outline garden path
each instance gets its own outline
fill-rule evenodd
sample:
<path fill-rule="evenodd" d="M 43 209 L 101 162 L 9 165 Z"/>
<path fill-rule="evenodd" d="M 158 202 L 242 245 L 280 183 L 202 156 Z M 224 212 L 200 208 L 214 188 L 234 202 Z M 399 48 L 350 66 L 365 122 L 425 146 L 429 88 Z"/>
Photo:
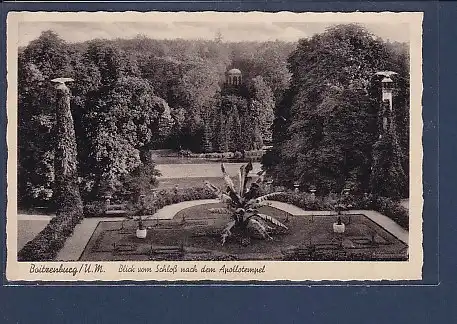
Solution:
<path fill-rule="evenodd" d="M 122 217 L 108 217 L 99 218 L 93 217 L 95 218 L 86 218 L 79 224 L 75 228 L 73 233 L 66 241 L 63 248 L 59 252 L 56 258 L 56 261 L 77 261 L 82 254 L 86 246 L 97 226 L 100 221 L 106 220 L 113 221 L 118 221 L 126 219 Z"/>
<path fill-rule="evenodd" d="M 152 215 L 151 219 L 171 219 L 179 212 L 187 208 L 200 205 L 216 203 L 220 203 L 220 199 L 204 199 L 202 200 L 186 201 L 166 206 L 157 211 L 154 215 Z"/>

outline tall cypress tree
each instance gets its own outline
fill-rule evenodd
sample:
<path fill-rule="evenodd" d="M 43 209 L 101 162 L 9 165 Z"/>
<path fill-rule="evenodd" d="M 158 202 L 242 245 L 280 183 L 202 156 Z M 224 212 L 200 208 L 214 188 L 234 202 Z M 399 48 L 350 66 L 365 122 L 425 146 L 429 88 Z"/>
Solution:
<path fill-rule="evenodd" d="M 371 192 L 386 197 L 390 197 L 395 199 L 406 195 L 408 191 L 408 181 L 402 166 L 401 148 L 400 147 L 393 117 L 390 112 L 389 103 L 383 103 L 383 109 L 381 109 L 380 120 L 386 117 L 387 121 L 386 129 L 381 128 L 381 135 L 378 140 L 373 146 L 373 163 L 370 181 L 370 186 Z"/>
<path fill-rule="evenodd" d="M 57 217 L 66 213 L 73 213 L 82 215 L 83 211 L 83 206 L 78 186 L 77 169 L 77 150 L 73 120 L 70 108 L 70 89 L 63 83 L 59 83 L 56 88 L 56 138 L 55 161 L 54 170 L 55 168 L 55 198 L 57 210 L 56 211 Z"/>

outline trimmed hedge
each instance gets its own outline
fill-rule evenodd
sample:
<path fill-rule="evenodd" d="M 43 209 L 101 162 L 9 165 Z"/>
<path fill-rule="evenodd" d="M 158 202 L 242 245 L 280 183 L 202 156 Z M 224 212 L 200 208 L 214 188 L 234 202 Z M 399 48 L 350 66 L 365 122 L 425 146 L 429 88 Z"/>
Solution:
<path fill-rule="evenodd" d="M 77 224 L 79 224 L 83 218 L 82 214 L 76 207 L 75 209 L 64 211 L 59 214 L 59 216 L 54 217 L 42 231 L 33 239 L 26 244 L 18 253 L 18 261 L 50 261 L 55 258 L 69 236 L 71 236 Z"/>
<path fill-rule="evenodd" d="M 210 153 L 193 153 L 189 151 L 183 151 L 180 151 L 180 155 L 186 157 L 191 158 L 195 158 L 215 160 L 251 160 L 260 161 L 265 152 L 264 150 L 255 150 L 245 151 L 244 154 L 238 151 L 234 152 L 224 152 L 220 153 L 216 152 Z"/>
<path fill-rule="evenodd" d="M 327 210 L 333 210 L 335 205 L 337 201 L 330 196 L 323 197 L 317 196 L 313 199 L 312 195 L 308 193 L 292 192 L 282 192 L 272 198 L 272 200 L 291 204 L 306 210 L 316 211 Z"/>

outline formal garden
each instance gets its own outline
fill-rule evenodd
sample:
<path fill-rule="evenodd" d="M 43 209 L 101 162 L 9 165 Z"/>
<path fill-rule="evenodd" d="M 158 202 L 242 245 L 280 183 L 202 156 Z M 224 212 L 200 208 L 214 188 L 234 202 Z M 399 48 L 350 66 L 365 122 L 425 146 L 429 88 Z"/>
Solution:
<path fill-rule="evenodd" d="M 84 213 L 85 218 L 96 218 L 100 220 L 93 233 L 87 236 L 88 240 L 79 259 L 88 261 L 151 260 L 339 260 L 391 261 L 407 260 L 407 243 L 402 241 L 362 213 L 349 210 L 376 210 L 389 217 L 406 229 L 408 228 L 408 210 L 391 199 L 372 196 L 354 197 L 348 192 L 320 197 L 316 196 L 314 192 L 306 193 L 296 191 L 276 192 L 267 193 L 268 187 L 262 177 L 246 177 L 246 181 L 251 181 L 250 189 L 243 196 L 233 188 L 242 186 L 238 181 L 231 181 L 226 172 L 221 182 L 228 186 L 226 193 L 208 182 L 206 186 L 181 189 L 177 188 L 151 191 L 150 195 L 141 195 L 139 201 L 132 205 L 101 203 L 85 206 Z M 30 253 L 42 260 L 52 260 L 76 227 L 81 218 L 76 217 L 67 219 L 55 217 L 47 228 L 50 232 L 42 231 L 21 253 L 31 249 Z M 185 208 L 164 219 L 155 213 L 165 206 L 174 206 L 183 202 L 198 202 L 195 206 Z M 305 211 L 302 215 L 292 215 L 286 211 L 270 206 L 271 200 L 299 207 Z M 244 200 L 243 204 L 233 202 L 237 196 Z M 222 202 L 204 203 L 218 197 Z M 112 216 L 122 216 L 122 219 L 112 220 Z M 249 171 L 248 164 L 242 167 Z"/>
<path fill-rule="evenodd" d="M 400 203 L 409 197 L 409 101 L 408 52 L 406 44 L 385 42 L 356 24 L 334 26 L 323 33 L 298 42 L 234 43 L 214 41 L 156 40 L 140 37 L 129 40 L 97 40 L 81 43 L 67 43 L 50 30 L 19 51 L 18 174 L 18 208 L 22 214 L 35 214 L 38 209 L 49 216 L 49 222 L 18 250 L 19 261 L 63 260 L 70 245 L 75 249 L 73 260 L 98 261 L 141 260 L 185 260 L 394 261 L 408 259 L 409 210 Z"/>

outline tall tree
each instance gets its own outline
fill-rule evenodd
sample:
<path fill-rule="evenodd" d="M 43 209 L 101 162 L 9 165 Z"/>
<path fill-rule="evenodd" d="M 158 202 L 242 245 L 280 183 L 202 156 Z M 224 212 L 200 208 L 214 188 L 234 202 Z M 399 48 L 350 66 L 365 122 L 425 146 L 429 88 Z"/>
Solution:
<path fill-rule="evenodd" d="M 251 113 L 254 118 L 256 122 L 256 128 L 257 126 L 261 137 L 264 140 L 271 141 L 272 137 L 272 125 L 274 117 L 274 107 L 275 105 L 273 93 L 271 89 L 265 82 L 262 76 L 257 76 L 251 80 L 250 85 L 251 109 Z"/>
<path fill-rule="evenodd" d="M 77 164 L 77 151 L 76 142 L 73 119 L 71 114 L 70 105 L 70 89 L 66 86 L 64 82 L 59 82 L 56 87 L 56 130 L 55 134 L 56 138 L 55 165 L 55 190 L 54 199 L 56 203 L 56 217 L 65 216 L 69 213 L 76 215 L 82 215 L 83 207 L 79 190 Z"/>
<path fill-rule="evenodd" d="M 155 95 L 151 86 L 148 81 L 137 77 L 122 77 L 110 88 L 103 88 L 98 92 L 94 93 L 88 104 L 92 108 L 85 113 L 84 122 L 87 126 L 86 141 L 88 146 L 87 155 L 83 160 L 87 162 L 85 169 L 91 172 L 86 176 L 94 180 L 95 191 L 116 191 L 121 184 L 119 179 L 136 168 L 147 159 L 147 154 L 154 142 L 158 140 L 157 134 L 166 133 L 170 127 L 164 120 L 170 120 L 170 110 L 165 101 Z"/>
<path fill-rule="evenodd" d="M 368 92 L 372 77 L 376 71 L 390 68 L 388 47 L 380 39 L 376 39 L 362 27 L 354 24 L 331 27 L 324 33 L 316 35 L 309 39 L 302 39 L 289 59 L 289 68 L 292 74 L 290 89 L 290 99 L 284 98 L 276 111 L 277 116 L 275 124 L 275 142 L 277 158 L 270 157 L 270 161 L 276 161 L 270 167 L 277 177 L 290 183 L 299 180 L 304 187 L 315 183 L 321 191 L 339 191 L 349 179 L 356 182 L 355 186 L 360 190 L 368 190 L 372 147 L 376 139 L 376 120 L 379 107 Z"/>
<path fill-rule="evenodd" d="M 20 203 L 25 206 L 36 204 L 47 204 L 51 202 L 53 192 L 54 172 L 54 148 L 56 143 L 54 134 L 56 94 L 51 84 L 50 80 L 61 75 L 72 77 L 73 73 L 67 44 L 54 33 L 50 31 L 45 31 L 20 52 L 18 60 L 18 187 Z"/>

